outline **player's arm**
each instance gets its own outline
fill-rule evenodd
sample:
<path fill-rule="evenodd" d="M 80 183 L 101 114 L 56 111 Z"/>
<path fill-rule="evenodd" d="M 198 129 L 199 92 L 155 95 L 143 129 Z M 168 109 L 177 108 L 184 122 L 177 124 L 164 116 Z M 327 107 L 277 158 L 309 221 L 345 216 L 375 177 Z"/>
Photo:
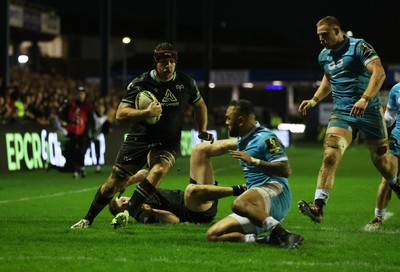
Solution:
<path fill-rule="evenodd" d="M 367 64 L 366 68 L 367 68 L 371 75 L 369 83 L 363 94 L 359 100 L 355 103 L 350 113 L 352 115 L 359 117 L 363 117 L 365 109 L 367 108 L 370 99 L 376 95 L 379 91 L 386 77 L 384 69 L 379 59 L 376 59 Z"/>
<path fill-rule="evenodd" d="M 132 122 L 137 122 L 149 117 L 158 116 L 160 115 L 162 111 L 161 104 L 157 102 L 151 102 L 147 108 L 142 110 L 137 109 L 127 103 L 120 103 L 117 110 L 116 114 L 116 118 L 117 122 L 123 122 L 127 121 Z"/>
<path fill-rule="evenodd" d="M 269 162 L 263 160 L 259 162 L 261 163 L 257 165 L 257 163 L 253 161 L 254 165 L 262 169 L 265 174 L 269 176 L 276 176 L 288 178 L 291 174 L 291 167 L 288 161 L 281 161 Z"/>
<path fill-rule="evenodd" d="M 313 97 L 309 100 L 303 100 L 299 107 L 298 111 L 302 113 L 304 115 L 306 115 L 308 109 L 313 107 L 330 94 L 332 90 L 331 89 L 331 85 L 326 75 L 324 75 L 322 79 L 321 84 L 318 88 Z"/>
<path fill-rule="evenodd" d="M 168 211 L 159 209 L 153 209 L 150 205 L 144 204 L 142 206 L 142 210 L 148 213 L 156 218 L 160 223 L 169 224 L 178 224 L 180 221 L 180 219 L 174 214 Z"/>
<path fill-rule="evenodd" d="M 396 94 L 397 90 L 396 89 L 392 87 L 392 89 L 390 90 L 388 102 L 385 110 L 384 116 L 387 128 L 389 128 L 393 126 L 397 119 L 398 115 L 398 111 L 397 98 Z"/>
<path fill-rule="evenodd" d="M 386 78 L 386 75 L 380 59 L 377 59 L 367 64 L 366 68 L 367 68 L 371 75 L 369 83 L 366 89 L 363 94 L 364 99 L 368 100 L 367 101 L 373 97 L 378 93 L 382 86 Z"/>
<path fill-rule="evenodd" d="M 215 137 L 211 134 L 207 133 L 207 126 L 208 122 L 207 107 L 204 100 L 201 98 L 200 100 L 196 102 L 193 106 L 195 114 L 195 117 L 198 128 L 199 135 L 198 136 L 200 139 L 213 142 Z"/>
<path fill-rule="evenodd" d="M 261 169 L 266 175 L 271 176 L 278 176 L 288 178 L 291 174 L 291 167 L 288 161 L 273 161 L 271 162 L 251 157 L 250 155 L 243 151 L 231 150 L 229 152 L 233 158 L 239 159 L 243 161 L 247 164 L 250 165 L 255 166 Z"/>

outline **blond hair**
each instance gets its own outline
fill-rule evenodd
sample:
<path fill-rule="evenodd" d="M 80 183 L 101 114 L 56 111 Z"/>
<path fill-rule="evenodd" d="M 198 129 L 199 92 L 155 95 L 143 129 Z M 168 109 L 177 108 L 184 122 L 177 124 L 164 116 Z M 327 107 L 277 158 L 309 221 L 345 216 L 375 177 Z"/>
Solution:
<path fill-rule="evenodd" d="M 340 29 L 341 29 L 340 23 L 338 19 L 336 17 L 332 16 L 326 16 L 318 21 L 316 25 L 318 27 L 322 25 L 326 25 L 330 27 L 336 27 Z"/>

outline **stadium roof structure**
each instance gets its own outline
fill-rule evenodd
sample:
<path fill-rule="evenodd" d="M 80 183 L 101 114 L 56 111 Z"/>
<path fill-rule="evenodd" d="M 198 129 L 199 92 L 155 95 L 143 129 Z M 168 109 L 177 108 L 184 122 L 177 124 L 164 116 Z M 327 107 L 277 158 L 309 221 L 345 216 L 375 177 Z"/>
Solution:
<path fill-rule="evenodd" d="M 321 48 L 316 33 L 315 24 L 321 18 L 327 15 L 334 15 L 340 20 L 344 29 L 350 28 L 356 37 L 361 37 L 373 44 L 385 62 L 392 63 L 400 63 L 400 55 L 394 40 L 399 40 L 393 36 L 400 35 L 400 26 L 396 21 L 397 16 L 396 12 L 400 9 L 400 1 L 377 2 L 373 5 L 374 13 L 374 20 L 366 20 L 365 15 L 371 13 L 371 6 L 362 1 L 353 7 L 347 7 L 346 1 L 338 0 L 333 6 L 329 2 L 313 1 L 296 1 L 289 4 L 285 1 L 265 1 L 249 0 L 244 2 L 237 0 L 221 0 L 217 1 L 207 0 L 198 2 L 174 0 L 137 1 L 119 0 L 87 0 L 83 1 L 73 0 L 64 1 L 44 0 L 31 0 L 26 2 L 44 6 L 55 10 L 56 14 L 61 17 L 61 33 L 78 33 L 92 35 L 99 32 L 99 7 L 108 2 L 111 19 L 111 35 L 136 37 L 163 40 L 169 37 L 169 40 L 188 43 L 204 43 L 205 18 L 209 17 L 210 27 L 207 35 L 211 36 L 211 45 L 219 48 L 234 45 L 242 48 L 239 53 L 248 54 L 247 58 L 256 64 L 261 60 L 266 61 L 273 58 L 272 66 L 281 61 L 282 66 L 292 67 L 303 63 L 306 67 L 310 63 L 316 63 L 316 56 Z M 264 54 L 269 57 L 263 59 Z"/>

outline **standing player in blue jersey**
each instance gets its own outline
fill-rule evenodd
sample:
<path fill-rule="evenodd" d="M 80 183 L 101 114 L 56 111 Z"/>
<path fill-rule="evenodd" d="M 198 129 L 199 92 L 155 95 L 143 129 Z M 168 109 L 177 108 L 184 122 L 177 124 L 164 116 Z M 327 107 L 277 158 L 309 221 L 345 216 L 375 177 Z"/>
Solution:
<path fill-rule="evenodd" d="M 387 131 L 383 116 L 383 111 L 377 95 L 385 79 L 385 71 L 377 54 L 373 47 L 362 39 L 357 39 L 347 36 L 343 33 L 339 22 L 335 17 L 328 16 L 317 22 L 317 33 L 321 44 L 325 47 L 319 55 L 318 60 L 324 74 L 321 84 L 315 93 L 312 99 L 303 101 L 299 107 L 299 112 L 305 115 L 308 109 L 313 107 L 331 93 L 333 98 L 334 107 L 328 125 L 324 142 L 324 156 L 318 177 L 314 199 L 314 203 L 308 203 L 302 200 L 297 203 L 300 211 L 316 223 L 320 223 L 323 218 L 323 209 L 327 202 L 333 187 L 336 170 L 347 147 L 352 143 L 354 133 L 361 130 L 365 135 L 366 143 L 369 149 L 372 162 L 377 169 L 386 180 L 393 190 L 400 191 L 400 186 L 397 181 L 397 168 L 389 158 L 388 147 Z"/>
<path fill-rule="evenodd" d="M 129 216 L 141 208 L 142 204 L 154 194 L 165 176 L 174 164 L 180 148 L 180 142 L 184 113 L 189 105 L 193 106 L 200 139 L 213 142 L 213 135 L 207 132 L 207 108 L 194 79 L 183 73 L 175 70 L 178 59 L 178 53 L 171 44 L 166 42 L 158 44 L 153 53 L 153 62 L 155 66 L 153 70 L 146 72 L 132 80 L 117 110 L 116 116 L 117 122 L 129 122 L 133 125 L 120 149 L 110 175 L 106 181 L 98 190 L 85 217 L 70 227 L 74 229 L 88 228 L 92 223 L 97 215 L 109 204 L 115 194 L 125 188 L 127 183 L 132 176 L 149 162 L 149 174 L 143 181 L 138 184 L 124 213 L 120 213 L 113 219 L 112 224 L 116 227 L 125 226 L 128 222 Z M 145 110 L 135 109 L 135 99 L 137 94 L 144 90 L 150 91 L 156 97 L 159 102 L 153 101 Z M 147 118 L 162 115 L 158 123 L 150 124 L 143 121 Z"/>
<path fill-rule="evenodd" d="M 399 168 L 400 146 L 400 123 L 397 118 L 400 113 L 400 83 L 398 83 L 392 87 L 389 93 L 389 97 L 384 117 L 388 128 L 392 127 L 394 125 L 389 138 L 389 145 L 390 157 L 394 164 Z M 374 212 L 375 216 L 373 220 L 366 225 L 366 230 L 373 230 L 381 226 L 385 217 L 387 207 L 391 198 L 391 189 L 386 179 L 382 177 L 382 181 L 378 189 L 376 201 L 376 206 Z M 396 194 L 399 199 L 400 197 L 400 190 L 393 190 Z"/>
<path fill-rule="evenodd" d="M 226 113 L 226 123 L 231 137 L 237 137 L 237 141 L 232 143 L 227 146 L 232 157 L 238 159 L 244 174 L 247 190 L 236 199 L 232 205 L 233 213 L 211 226 L 207 232 L 207 237 L 209 241 L 254 242 L 283 245 L 289 248 L 295 248 L 304 241 L 301 235 L 291 233 L 282 226 L 280 222 L 285 218 L 290 209 L 292 197 L 288 181 L 291 169 L 284 147 L 275 134 L 269 129 L 259 126 L 255 119 L 255 113 L 252 105 L 248 100 L 231 101 Z M 260 236 L 264 232 L 271 232 L 269 236 Z"/>

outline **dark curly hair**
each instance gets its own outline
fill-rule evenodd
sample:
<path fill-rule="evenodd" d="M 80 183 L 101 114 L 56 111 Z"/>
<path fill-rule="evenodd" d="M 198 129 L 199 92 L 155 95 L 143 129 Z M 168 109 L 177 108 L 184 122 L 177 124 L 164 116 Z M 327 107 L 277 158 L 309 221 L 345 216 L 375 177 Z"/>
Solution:
<path fill-rule="evenodd" d="M 117 201 L 116 203 L 116 199 L 115 197 L 110 201 L 109 205 L 109 209 L 112 215 L 114 215 L 114 216 L 121 212 L 123 212 L 125 208 L 126 204 L 122 205 L 123 206 L 118 206 Z"/>

